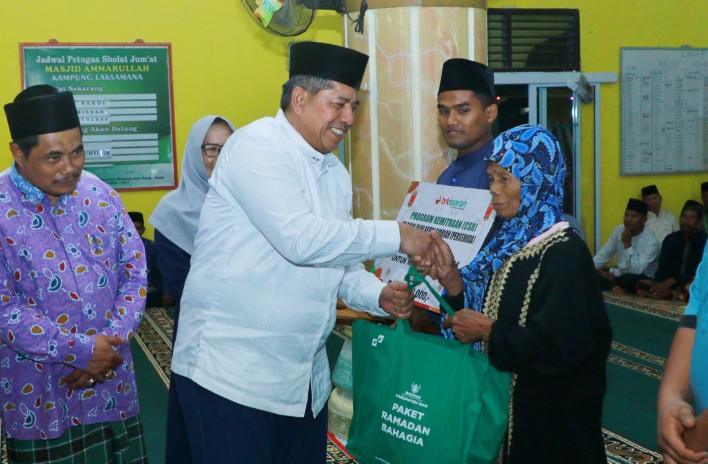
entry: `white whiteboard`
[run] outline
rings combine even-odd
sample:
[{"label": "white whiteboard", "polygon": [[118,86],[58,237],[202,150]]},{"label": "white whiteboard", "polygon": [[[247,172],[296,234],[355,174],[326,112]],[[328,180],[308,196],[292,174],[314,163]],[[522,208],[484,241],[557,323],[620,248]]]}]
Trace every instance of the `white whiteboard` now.
[{"label": "white whiteboard", "polygon": [[621,48],[621,175],[694,173],[708,171],[708,123],[705,118],[708,107],[708,48]]}]

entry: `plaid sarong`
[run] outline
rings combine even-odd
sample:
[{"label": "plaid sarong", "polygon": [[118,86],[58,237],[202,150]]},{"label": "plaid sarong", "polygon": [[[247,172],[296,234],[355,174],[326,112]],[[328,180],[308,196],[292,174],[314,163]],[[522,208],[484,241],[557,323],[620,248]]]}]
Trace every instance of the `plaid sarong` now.
[{"label": "plaid sarong", "polygon": [[42,463],[61,464],[147,464],[147,454],[144,441],[142,424],[139,415],[120,421],[106,422],[87,425],[79,425],[69,428],[60,438],[45,440],[22,440],[6,438],[9,463],[31,463],[38,464]]}]

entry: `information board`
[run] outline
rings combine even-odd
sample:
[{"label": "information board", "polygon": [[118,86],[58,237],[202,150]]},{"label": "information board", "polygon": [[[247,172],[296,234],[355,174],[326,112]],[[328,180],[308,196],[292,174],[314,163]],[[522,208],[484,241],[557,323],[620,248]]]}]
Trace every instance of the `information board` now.
[{"label": "information board", "polygon": [[[491,195],[488,190],[466,188],[425,183],[413,182],[410,186],[396,220],[426,231],[436,230],[450,247],[458,268],[468,265],[480,249],[494,221],[495,213],[491,205]],[[400,252],[393,256],[376,260],[374,274],[384,282],[403,281],[410,264],[406,255]],[[439,304],[424,284],[415,288],[415,305],[436,312],[440,311]],[[442,287],[436,280],[426,277],[438,294],[442,291]]]},{"label": "information board", "polygon": [[703,172],[708,171],[708,123],[705,117],[708,104],[708,48],[621,48],[621,175],[645,175]]},{"label": "information board", "polygon": [[174,152],[173,106],[170,44],[67,44],[50,43],[46,44],[20,44],[24,87],[39,84],[51,84],[60,91],[69,91],[73,93],[82,126],[86,160],[84,168],[116,189],[148,189],[173,188],[176,184],[176,168]]}]

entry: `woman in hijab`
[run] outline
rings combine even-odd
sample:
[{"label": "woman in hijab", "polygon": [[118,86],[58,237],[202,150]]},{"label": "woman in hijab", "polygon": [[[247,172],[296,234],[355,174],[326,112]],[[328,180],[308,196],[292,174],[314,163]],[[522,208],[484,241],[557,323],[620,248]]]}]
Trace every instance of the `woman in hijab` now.
[{"label": "woman in hijab", "polygon": [[493,207],[503,222],[497,234],[468,266],[458,270],[447,243],[434,233],[437,249],[436,263],[433,274],[445,287],[448,300],[458,312],[443,322],[462,343],[480,342],[494,368],[512,373],[509,428],[501,452],[505,463],[606,463],[601,426],[602,404],[606,389],[605,370],[612,334],[590,252],[577,232],[564,222],[562,210],[565,166],[558,142],[553,135],[540,126],[523,125],[507,131],[495,139],[487,168]]},{"label": "woman in hijab", "polygon": [[198,227],[200,212],[209,188],[208,181],[212,173],[221,149],[228,138],[235,130],[235,126],[223,117],[212,115],[199,119],[190,129],[183,157],[180,183],[177,189],[164,196],[158,204],[148,221],[155,227],[155,245],[157,249],[158,265],[161,271],[165,293],[174,298],[175,310],[173,337],[176,336],[179,311],[179,303],[190,266],[190,258],[194,248],[194,240]]}]

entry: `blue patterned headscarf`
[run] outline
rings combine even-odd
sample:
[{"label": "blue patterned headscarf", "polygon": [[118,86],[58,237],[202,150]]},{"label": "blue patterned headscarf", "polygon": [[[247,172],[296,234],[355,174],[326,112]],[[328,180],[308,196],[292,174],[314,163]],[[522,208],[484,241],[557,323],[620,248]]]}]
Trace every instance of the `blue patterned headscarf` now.
[{"label": "blue patterned headscarf", "polygon": [[529,241],[563,220],[563,188],[566,170],[563,156],[557,139],[546,129],[537,125],[521,125],[499,135],[493,142],[492,153],[487,160],[498,164],[509,171],[521,181],[520,202],[519,209],[513,218],[505,220],[495,236],[461,272],[464,281],[465,307],[478,311],[482,310],[484,296],[492,276],[508,258],[524,247]]}]

